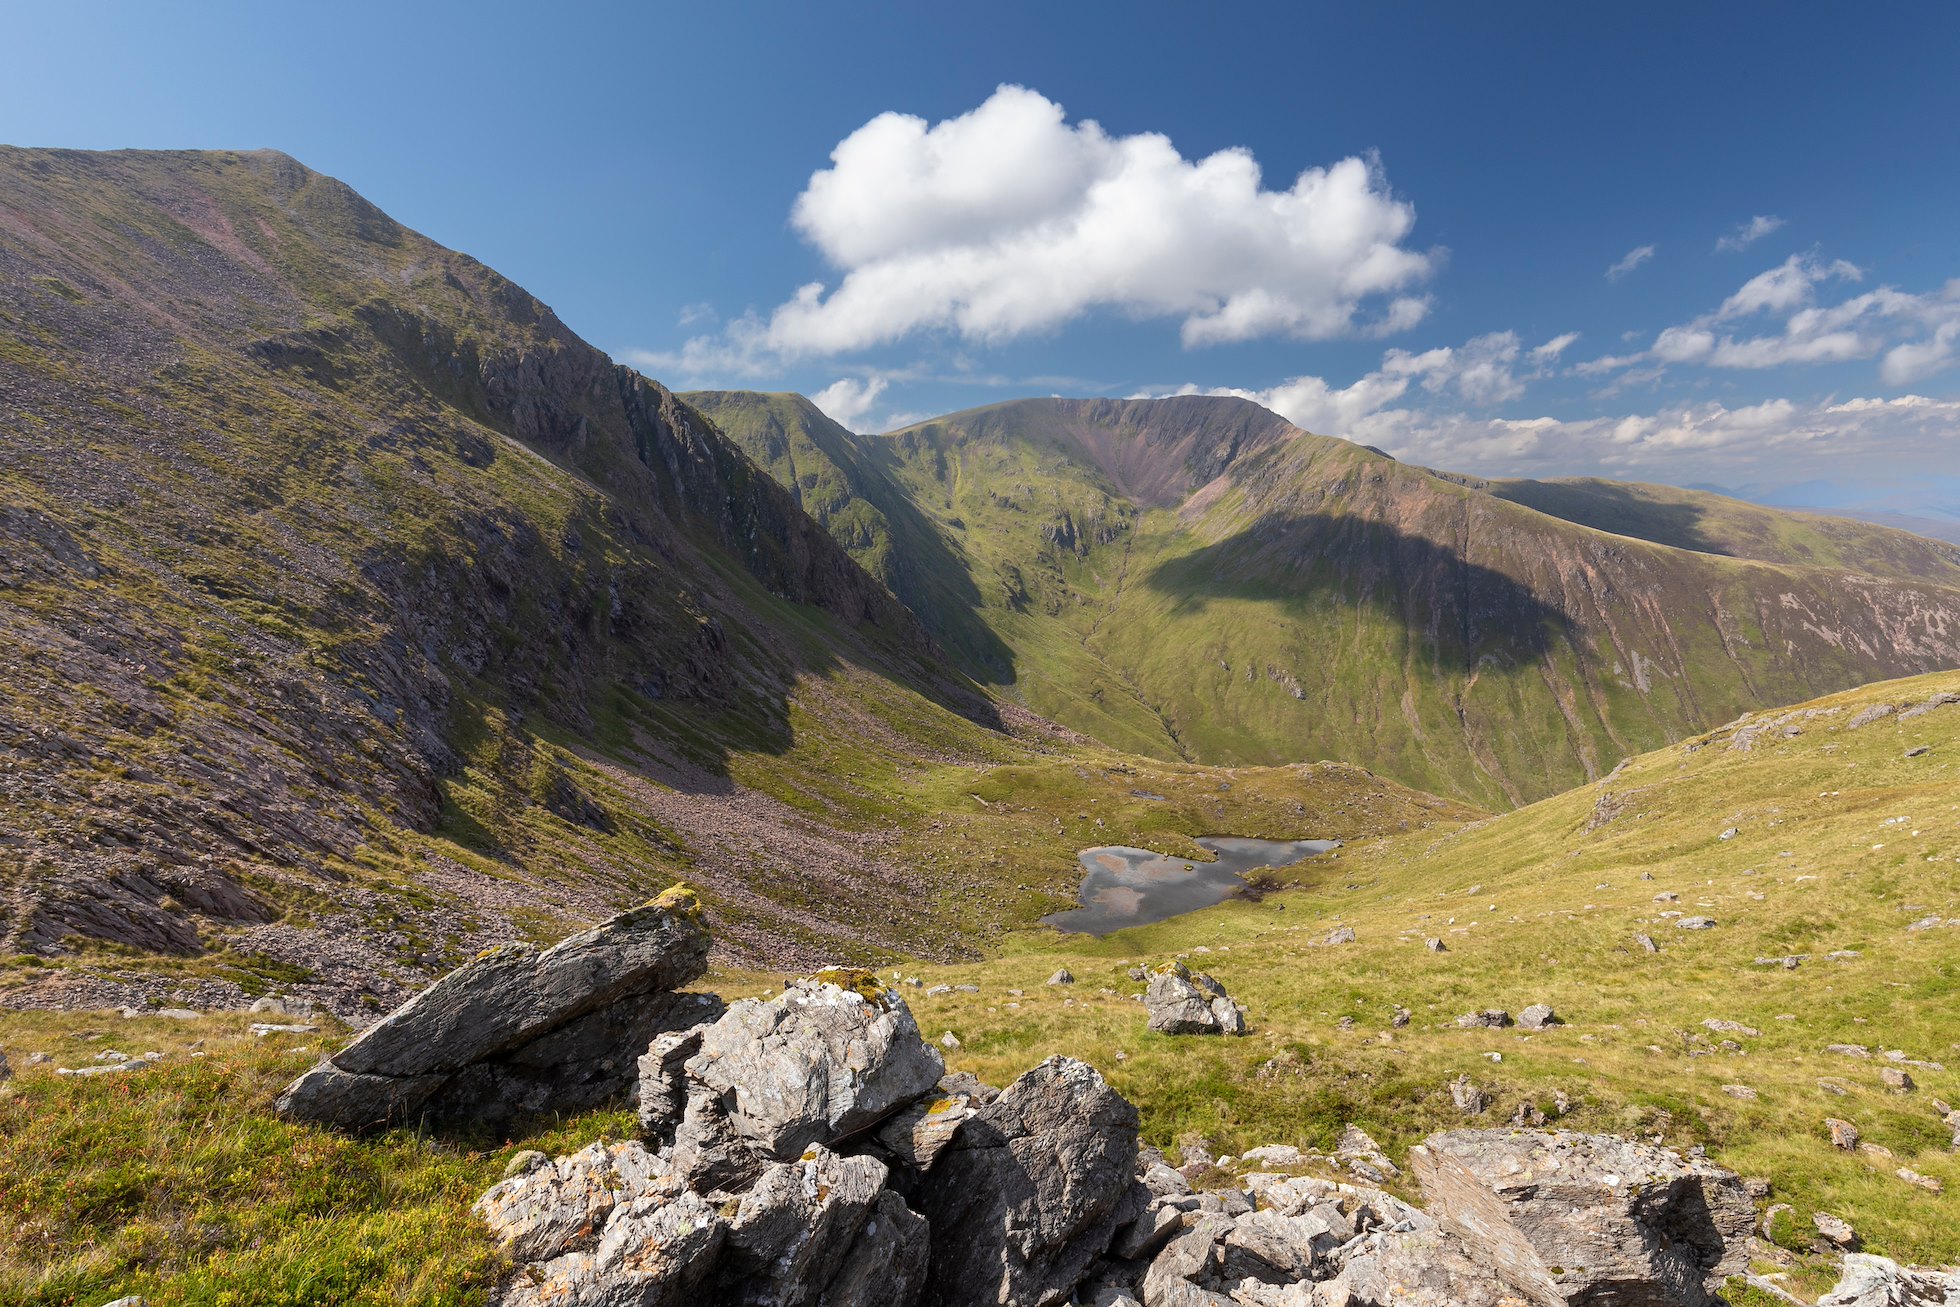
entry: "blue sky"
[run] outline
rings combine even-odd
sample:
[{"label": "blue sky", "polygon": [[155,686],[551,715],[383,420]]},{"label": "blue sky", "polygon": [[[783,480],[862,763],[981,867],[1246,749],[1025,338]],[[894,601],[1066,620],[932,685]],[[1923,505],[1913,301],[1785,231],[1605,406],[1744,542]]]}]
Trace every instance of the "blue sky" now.
[{"label": "blue sky", "polygon": [[1186,388],[1250,393],[1307,426],[1457,470],[1538,475],[1593,473],[1768,492],[1792,482],[1925,483],[1960,471],[1960,121],[1952,85],[1960,12],[1954,5],[1370,6],[1053,5],[915,6],[11,6],[0,139],[25,146],[278,148],[347,181],[403,221],[500,269],[543,298],[590,341],[668,383],[804,390],[860,430],[1024,394],[1156,394]]}]

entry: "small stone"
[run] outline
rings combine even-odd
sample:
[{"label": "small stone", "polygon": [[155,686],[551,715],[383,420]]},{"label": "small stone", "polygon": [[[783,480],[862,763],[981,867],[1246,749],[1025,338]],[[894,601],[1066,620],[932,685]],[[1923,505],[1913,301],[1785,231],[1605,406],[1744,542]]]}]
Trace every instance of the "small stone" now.
[{"label": "small stone", "polygon": [[1459,1112],[1467,1116],[1478,1116],[1488,1109],[1491,1100],[1488,1094],[1472,1082],[1467,1075],[1461,1075],[1449,1083],[1448,1087],[1453,1103]]},{"label": "small stone", "polygon": [[1860,1239],[1848,1222],[1830,1213],[1820,1211],[1813,1214],[1813,1225],[1816,1232],[1817,1249],[1821,1252],[1845,1252],[1857,1250],[1860,1246]]},{"label": "small stone", "polygon": [[1519,1014],[1518,1023],[1524,1029],[1540,1030],[1565,1024],[1548,1004],[1534,1004],[1527,1007]]},{"label": "small stone", "polygon": [[1755,1100],[1759,1098],[1758,1091],[1750,1087],[1738,1084],[1722,1085],[1722,1092],[1734,1098],[1745,1100]]},{"label": "small stone", "polygon": [[1742,1035],[1750,1037],[1760,1037],[1761,1033],[1759,1029],[1740,1023],[1723,1019],[1709,1018],[1701,1023],[1705,1028],[1717,1033]]},{"label": "small stone", "polygon": [[1425,939],[1425,948],[1431,953],[1442,953],[1447,951],[1447,947],[1442,939],[1431,937]]},{"label": "small stone", "polygon": [[1897,1094],[1904,1094],[1914,1092],[1916,1085],[1912,1077],[1903,1069],[1892,1067],[1885,1067],[1880,1070],[1880,1081],[1888,1091]]},{"label": "small stone", "polygon": [[1458,1016],[1455,1023],[1458,1028],[1468,1029],[1481,1028],[1504,1028],[1513,1025],[1513,1020],[1508,1012],[1500,1009],[1490,1009]]},{"label": "small stone", "polygon": [[1853,1151],[1859,1146],[1860,1134],[1856,1127],[1850,1122],[1835,1118],[1826,1118],[1825,1123],[1833,1146],[1843,1151]]},{"label": "small stone", "polygon": [[1075,984],[1075,977],[1067,968],[1061,968],[1049,977],[1046,983],[1051,986],[1070,985]]},{"label": "small stone", "polygon": [[1634,939],[1644,952],[1651,954],[1659,952],[1658,944],[1647,934],[1637,934]]},{"label": "small stone", "polygon": [[1904,754],[1905,758],[1914,758],[1924,756],[1930,752],[1930,746],[1925,745],[1921,745],[1907,749]]},{"label": "small stone", "polygon": [[1326,945],[1331,946],[1353,943],[1356,939],[1355,931],[1350,927],[1342,926],[1336,928],[1330,932],[1324,941]]},{"label": "small stone", "polygon": [[1398,1005],[1394,1009],[1391,1024],[1394,1028],[1403,1028],[1409,1025],[1412,1019],[1412,1013],[1407,1009]]},{"label": "small stone", "polygon": [[962,1043],[954,1033],[949,1030],[943,1033],[939,1041],[940,1045],[949,1050],[957,1050],[963,1047]]},{"label": "small stone", "polygon": [[1723,841],[1731,840],[1740,834],[1739,829],[1731,827],[1724,830],[1719,834],[1718,838]]},{"label": "small stone", "polygon": [[1714,928],[1719,923],[1714,919],[1702,916],[1682,917],[1674,923],[1677,928],[1687,930],[1705,930]]},{"label": "small stone", "polygon": [[1901,1180],[1934,1194],[1944,1193],[1944,1183],[1937,1178],[1924,1175],[1905,1167],[1899,1167],[1895,1173]]}]

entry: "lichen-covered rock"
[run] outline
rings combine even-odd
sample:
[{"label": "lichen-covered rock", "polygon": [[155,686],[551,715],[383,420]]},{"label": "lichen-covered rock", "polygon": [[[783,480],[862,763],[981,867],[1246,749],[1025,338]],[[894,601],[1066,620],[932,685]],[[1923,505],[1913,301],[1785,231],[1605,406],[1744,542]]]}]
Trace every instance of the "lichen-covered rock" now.
[{"label": "lichen-covered rock", "polygon": [[1180,960],[1152,973],[1144,1001],[1148,1016],[1148,1029],[1162,1033],[1176,1035],[1245,1034],[1244,1014],[1230,998],[1222,984],[1208,974],[1191,972]]},{"label": "lichen-covered rock", "polygon": [[1142,1211],[1134,1181],[1138,1153],[1138,1112],[1091,1067],[1074,1059],[1056,1057],[1029,1071],[976,1113],[911,1194],[911,1206],[931,1223],[932,1249],[925,1299],[941,1307],[1038,1304],[1062,1301],[1111,1242],[1116,1230]]},{"label": "lichen-covered rock", "polygon": [[1461,1130],[1434,1135],[1410,1152],[1411,1165],[1426,1197],[1428,1213],[1519,1292],[1548,1307],[1564,1304],[1610,1304],[1614,1307],[1702,1307],[1713,1303],[1724,1279],[1744,1269],[1754,1208],[1739,1177],[1659,1148],[1611,1136],[1525,1130]]},{"label": "lichen-covered rock", "polygon": [[740,1000],[702,1034],[701,1049],[684,1066],[690,1083],[716,1098],[729,1129],[765,1159],[788,1162],[815,1144],[827,1144],[869,1128],[934,1090],[945,1069],[940,1054],[923,1041],[907,1004],[868,972],[832,970],[793,982],[783,994],[768,1002]]},{"label": "lichen-covered rock", "polygon": [[600,1102],[633,1084],[639,1056],[657,1032],[693,1024],[720,1011],[719,999],[668,993],[704,970],[709,940],[695,896],[678,885],[659,898],[541,951],[526,944],[505,944],[454,970],[294,1081],[276,1102],[285,1118],[362,1131],[420,1117],[498,1122],[524,1112],[577,1109]]}]

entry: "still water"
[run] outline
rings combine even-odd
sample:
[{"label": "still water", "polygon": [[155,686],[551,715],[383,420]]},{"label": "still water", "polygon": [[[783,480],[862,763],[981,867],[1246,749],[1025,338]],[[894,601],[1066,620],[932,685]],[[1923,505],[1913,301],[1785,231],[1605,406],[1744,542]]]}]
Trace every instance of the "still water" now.
[{"label": "still water", "polygon": [[1337,840],[1274,841],[1229,837],[1200,837],[1195,841],[1215,857],[1209,863],[1125,846],[1107,846],[1085,849],[1078,855],[1085,872],[1080,897],[1083,906],[1046,917],[1043,922],[1063,931],[1101,936],[1126,927],[1153,922],[1218,903],[1243,888],[1242,876],[1261,868],[1283,868],[1340,846]]}]

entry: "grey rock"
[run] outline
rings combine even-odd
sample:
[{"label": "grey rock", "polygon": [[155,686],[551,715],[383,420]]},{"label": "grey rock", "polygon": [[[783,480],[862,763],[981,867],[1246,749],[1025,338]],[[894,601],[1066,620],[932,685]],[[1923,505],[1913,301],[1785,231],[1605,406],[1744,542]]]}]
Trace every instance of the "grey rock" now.
[{"label": "grey rock", "polygon": [[10,1080],[14,1075],[11,1065],[3,1052],[0,1052],[0,1083]]},{"label": "grey rock", "polygon": [[1609,1136],[1565,1132],[1468,1130],[1433,1135],[1410,1153],[1411,1164],[1428,1203],[1428,1213],[1510,1284],[1535,1301],[1623,1307],[1703,1307],[1714,1302],[1726,1277],[1744,1271],[1754,1210],[1743,1182],[1730,1172],[1651,1146]]},{"label": "grey rock", "polygon": [[1170,1241],[1153,1259],[1141,1282],[1143,1307],[1219,1307],[1232,1301],[1228,1296],[1200,1287],[1204,1281],[1217,1282],[1223,1270],[1223,1240],[1235,1223],[1223,1216],[1206,1214],[1197,1218],[1185,1231]]},{"label": "grey rock", "polygon": [[1651,954],[1659,952],[1658,944],[1647,934],[1637,934],[1634,939],[1644,952]]},{"label": "grey rock", "polygon": [[1817,1307],[1923,1307],[1960,1301],[1960,1269],[1939,1270],[1903,1266],[1888,1258],[1853,1252],[1843,1256],[1840,1280],[1830,1292],[1818,1300]]},{"label": "grey rock", "polygon": [[783,994],[767,1002],[740,1000],[702,1034],[701,1050],[685,1064],[688,1080],[717,1097],[729,1128],[762,1156],[777,1161],[793,1160],[814,1144],[829,1144],[870,1127],[933,1090],[946,1070],[939,1054],[925,1043],[904,1000],[867,972],[832,970],[794,981]]},{"label": "grey rock", "polygon": [[1855,1252],[1861,1247],[1861,1240],[1849,1223],[1835,1214],[1820,1211],[1813,1213],[1812,1221],[1815,1233],[1814,1246],[1819,1252]]},{"label": "grey rock", "polygon": [[1314,1307],[1530,1307],[1532,1302],[1505,1283],[1453,1233],[1426,1222],[1416,1229],[1398,1229],[1372,1232],[1347,1251],[1338,1274],[1315,1287]]},{"label": "grey rock", "polygon": [[1140,1260],[1153,1257],[1171,1238],[1184,1228],[1186,1217],[1182,1211],[1172,1206],[1159,1205],[1150,1207],[1133,1221],[1118,1230],[1109,1250],[1110,1255],[1125,1260]]},{"label": "grey rock", "polygon": [[1336,946],[1356,942],[1356,935],[1352,927],[1342,926],[1331,930],[1324,942],[1326,946]]},{"label": "grey rock", "polygon": [[910,1307],[919,1302],[929,1263],[930,1248],[928,1223],[909,1208],[897,1194],[887,1189],[879,1194],[864,1225],[817,1302],[820,1307]]},{"label": "grey rock", "polygon": [[1916,1084],[1912,1077],[1904,1069],[1893,1067],[1883,1067],[1880,1071],[1880,1081],[1890,1093],[1903,1094],[1914,1092]]},{"label": "grey rock", "polygon": [[1050,985],[1071,985],[1076,982],[1073,975],[1066,967],[1058,970],[1045,982]]},{"label": "grey rock", "polygon": [[957,1095],[923,1098],[901,1110],[878,1127],[873,1137],[882,1155],[910,1173],[921,1174],[930,1169],[939,1156],[957,1137],[962,1126],[978,1110],[967,1096]]},{"label": "grey rock", "polygon": [[699,1052],[704,1025],[682,1030],[670,1030],[656,1036],[638,1061],[638,1118],[642,1136],[655,1144],[665,1144],[671,1141],[685,1111],[687,1095],[684,1071],[685,1062]]},{"label": "grey rock", "polygon": [[1725,1034],[1735,1034],[1750,1037],[1760,1037],[1761,1031],[1756,1028],[1730,1020],[1713,1018],[1702,1021],[1703,1027],[1713,1032]]},{"label": "grey rock", "polygon": [[1447,1085],[1454,1105],[1459,1112],[1467,1116],[1480,1115],[1490,1107],[1491,1098],[1486,1092],[1472,1082],[1466,1074],[1458,1077]]},{"label": "grey rock", "polygon": [[635,995],[671,990],[703,974],[709,941],[690,893],[670,891],[665,896],[566,939],[544,952],[522,942],[497,946],[451,972],[373,1026],[331,1059],[337,1068],[354,1073],[405,1076],[450,1072],[519,1047],[609,1004]]},{"label": "grey rock", "polygon": [[1374,1139],[1358,1126],[1349,1123],[1344,1129],[1335,1149],[1335,1158],[1349,1170],[1372,1182],[1379,1183],[1398,1177],[1401,1173]]},{"label": "grey rock", "polygon": [[1062,1300],[1109,1245],[1116,1230],[1140,1214],[1135,1176],[1139,1119],[1136,1110],[1085,1063],[1058,1056],[1027,1072],[971,1118],[911,1196],[911,1205],[931,1223],[932,1249],[925,1300],[943,1307],[1044,1303]]},{"label": "grey rock", "polygon": [[1534,1004],[1527,1007],[1519,1014],[1518,1024],[1525,1029],[1540,1030],[1565,1024],[1551,1007],[1544,1004]]},{"label": "grey rock", "polygon": [[551,1164],[551,1159],[541,1151],[533,1149],[525,1149],[515,1153],[506,1165],[502,1178],[508,1180],[524,1175],[543,1166]]},{"label": "grey rock", "polygon": [[840,1269],[883,1188],[887,1172],[883,1164],[872,1157],[842,1157],[817,1144],[796,1161],[770,1166],[740,1199],[730,1223],[716,1275],[726,1301],[762,1307],[787,1307],[817,1300],[820,1291]]},{"label": "grey rock", "polygon": [[484,1193],[472,1208],[516,1262],[544,1262],[581,1246],[590,1246],[621,1197],[625,1186],[613,1166],[613,1150],[603,1143],[595,1143],[556,1162],[548,1161],[509,1177]]},{"label": "grey rock", "polygon": [[1673,923],[1678,929],[1689,930],[1705,930],[1715,928],[1718,924],[1717,920],[1703,916],[1682,917]]},{"label": "grey rock", "polygon": [[1903,756],[1907,758],[1915,758],[1927,755],[1931,752],[1931,747],[1926,745],[1919,745],[1906,750]]},{"label": "grey rock", "polygon": [[1489,1009],[1459,1016],[1454,1023],[1460,1028],[1504,1028],[1513,1025],[1513,1019],[1507,1010]]},{"label": "grey rock", "polygon": [[1152,973],[1144,1000],[1150,1030],[1172,1035],[1242,1035],[1246,1028],[1242,1013],[1217,980],[1205,973],[1193,973],[1179,960]]},{"label": "grey rock", "polygon": [[1430,937],[1425,939],[1425,948],[1432,953],[1440,953],[1448,951],[1445,942],[1439,937]]},{"label": "grey rock", "polygon": [[637,1059],[657,1032],[701,1020],[720,1004],[710,996],[677,996],[664,992],[702,973],[709,941],[692,893],[678,886],[655,900],[541,951],[523,943],[500,946],[451,972],[293,1082],[276,1102],[281,1116],[362,1131],[418,1117],[499,1122],[521,1113],[589,1107],[629,1087],[637,1075]]}]

